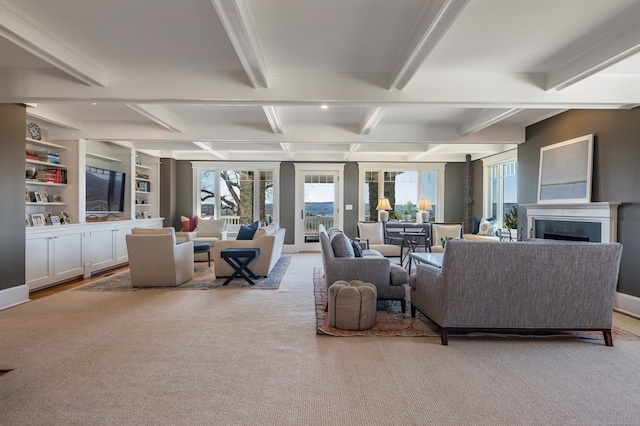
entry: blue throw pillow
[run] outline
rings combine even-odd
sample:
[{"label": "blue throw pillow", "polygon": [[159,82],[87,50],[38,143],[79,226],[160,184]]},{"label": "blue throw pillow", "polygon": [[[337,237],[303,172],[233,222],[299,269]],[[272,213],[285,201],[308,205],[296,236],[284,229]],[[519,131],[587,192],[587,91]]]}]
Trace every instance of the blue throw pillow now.
[{"label": "blue throw pillow", "polygon": [[358,242],[351,240],[350,240],[353,248],[355,257],[363,257],[363,251],[361,246]]},{"label": "blue throw pillow", "polygon": [[258,227],[259,223],[258,221],[246,226],[242,225],[239,230],[236,240],[252,240],[255,233]]},{"label": "blue throw pillow", "polygon": [[481,218],[475,217],[474,218],[473,229],[472,234],[478,234],[481,221]]}]

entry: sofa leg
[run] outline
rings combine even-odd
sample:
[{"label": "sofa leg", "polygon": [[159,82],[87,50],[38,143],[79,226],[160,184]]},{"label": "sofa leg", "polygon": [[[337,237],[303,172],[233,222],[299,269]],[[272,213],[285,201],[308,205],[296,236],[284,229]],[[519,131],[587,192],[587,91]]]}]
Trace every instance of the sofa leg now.
[{"label": "sofa leg", "polygon": [[606,346],[613,346],[613,343],[612,334],[611,330],[603,330],[603,334]]},{"label": "sofa leg", "polygon": [[441,344],[444,345],[448,345],[448,333],[447,329],[443,328],[441,328]]},{"label": "sofa leg", "polygon": [[406,312],[406,299],[402,299],[401,301],[400,299],[401,308],[401,312],[404,313]]},{"label": "sofa leg", "polygon": [[411,311],[411,317],[415,317],[416,315],[416,309],[412,304],[410,309]]}]

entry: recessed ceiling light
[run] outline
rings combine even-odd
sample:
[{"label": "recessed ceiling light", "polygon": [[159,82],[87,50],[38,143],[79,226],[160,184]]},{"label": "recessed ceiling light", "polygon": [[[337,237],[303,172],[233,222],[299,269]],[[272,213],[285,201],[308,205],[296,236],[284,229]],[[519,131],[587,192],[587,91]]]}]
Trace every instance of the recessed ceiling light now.
[{"label": "recessed ceiling light", "polygon": [[322,106],[321,104],[321,109],[328,109],[329,107],[328,105],[324,104]]}]

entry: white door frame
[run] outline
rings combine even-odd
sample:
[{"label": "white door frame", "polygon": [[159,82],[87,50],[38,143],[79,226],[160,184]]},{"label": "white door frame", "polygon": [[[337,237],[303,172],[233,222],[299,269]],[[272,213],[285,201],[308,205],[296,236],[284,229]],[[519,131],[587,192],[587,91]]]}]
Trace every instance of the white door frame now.
[{"label": "white door frame", "polygon": [[342,229],[343,217],[344,191],[344,167],[345,163],[294,163],[295,171],[295,221],[295,227],[294,248],[296,252],[305,251],[320,251],[319,243],[304,243],[304,217],[300,216],[304,209],[304,187],[305,181],[304,176],[309,173],[316,174],[323,172],[333,173],[337,173],[338,177],[338,182],[336,182],[337,193],[334,202],[334,226]]}]

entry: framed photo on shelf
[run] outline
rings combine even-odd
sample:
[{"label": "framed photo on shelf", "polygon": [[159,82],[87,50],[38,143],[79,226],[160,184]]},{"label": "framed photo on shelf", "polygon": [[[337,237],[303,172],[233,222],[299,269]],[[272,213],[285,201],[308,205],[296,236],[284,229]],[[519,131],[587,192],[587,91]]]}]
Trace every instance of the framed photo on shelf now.
[{"label": "framed photo on shelf", "polygon": [[28,190],[29,189],[26,189],[25,196],[25,201],[27,202],[31,202],[32,200],[30,193]]},{"label": "framed photo on shelf", "polygon": [[49,202],[49,197],[47,192],[43,192],[41,193],[41,197],[42,201],[40,202]]},{"label": "framed photo on shelf", "polygon": [[54,213],[45,211],[46,223],[52,224],[51,223],[51,219]]},{"label": "framed photo on shelf", "polygon": [[25,215],[25,226],[29,227],[32,226],[31,221],[30,215],[27,212]]},{"label": "framed photo on shelf", "polygon": [[35,202],[43,202],[42,199],[41,193],[36,191],[32,193],[32,201]]},{"label": "framed photo on shelf", "polygon": [[68,212],[66,211],[62,211],[61,214],[61,222],[65,224],[70,224],[71,222],[70,216]]},{"label": "framed photo on shelf", "polygon": [[62,202],[62,196],[59,194],[53,194],[53,201],[56,202]]},{"label": "framed photo on shelf", "polygon": [[45,226],[46,222],[46,218],[44,213],[32,213],[31,216],[31,220],[33,224],[33,226]]},{"label": "framed photo on shelf", "polygon": [[49,219],[51,224],[55,226],[61,224],[60,218],[57,216],[51,216]]}]

